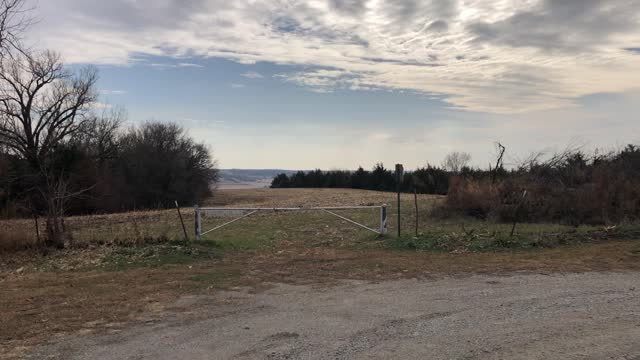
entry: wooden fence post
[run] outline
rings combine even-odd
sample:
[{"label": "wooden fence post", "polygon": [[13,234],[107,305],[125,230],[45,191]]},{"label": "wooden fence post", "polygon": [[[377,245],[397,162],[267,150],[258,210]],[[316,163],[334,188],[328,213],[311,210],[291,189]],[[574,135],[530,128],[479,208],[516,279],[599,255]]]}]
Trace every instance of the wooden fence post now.
[{"label": "wooden fence post", "polygon": [[418,204],[417,195],[417,191],[414,187],[414,193],[415,211],[415,235],[417,238],[418,234],[419,227],[418,220],[419,222],[418,211]]},{"label": "wooden fence post", "polygon": [[176,207],[179,217],[182,227],[185,239],[185,241],[187,241],[189,240],[184,222],[180,210],[177,200],[175,200],[175,203]]}]

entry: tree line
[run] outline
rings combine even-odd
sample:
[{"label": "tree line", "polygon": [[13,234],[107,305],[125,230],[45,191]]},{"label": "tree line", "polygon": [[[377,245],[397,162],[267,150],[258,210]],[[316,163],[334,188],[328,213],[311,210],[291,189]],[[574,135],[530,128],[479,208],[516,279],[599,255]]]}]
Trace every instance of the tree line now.
[{"label": "tree line", "polygon": [[415,192],[426,194],[446,195],[449,188],[449,178],[454,175],[460,175],[466,178],[479,178],[495,176],[505,177],[507,173],[500,160],[495,167],[486,170],[470,167],[471,155],[464,152],[451,152],[445,157],[440,166],[428,164],[411,171],[405,171],[399,184],[396,180],[395,169],[385,168],[384,164],[378,162],[370,171],[360,167],[355,171],[341,170],[323,171],[319,169],[308,171],[299,171],[290,175],[283,173],[273,178],[271,188],[349,188],[382,191],[395,191],[399,188],[403,192]]},{"label": "tree line", "polygon": [[52,51],[27,49],[20,44],[20,34],[30,23],[24,0],[0,0],[0,216],[46,216],[45,244],[62,247],[70,235],[65,227],[64,220],[65,215],[172,206],[174,199],[191,204],[209,195],[212,183],[218,178],[215,163],[206,146],[196,142],[178,125],[170,123],[149,122],[136,127],[124,127],[124,111],[109,109],[99,112],[97,84],[98,74],[94,67],[87,67],[74,71],[65,66],[58,54]]},{"label": "tree line", "polygon": [[400,185],[396,181],[394,171],[378,164],[370,171],[359,168],[355,171],[334,170],[330,171],[299,171],[290,176],[282,173],[273,179],[271,186],[275,188],[318,187],[363,189],[385,191],[395,191],[399,185],[401,191],[443,195],[448,195],[442,206],[436,210],[440,216],[461,215],[504,222],[533,221],[563,222],[574,225],[585,224],[607,224],[640,219],[640,147],[630,144],[617,151],[589,154],[575,147],[550,155],[541,152],[532,154],[526,159],[506,169],[503,163],[506,149],[502,144],[496,143],[497,154],[495,160],[487,169],[472,168],[468,164],[471,158],[469,154],[455,152],[447,155],[441,166],[428,166],[404,173]]},{"label": "tree line", "polygon": [[[355,171],[337,170],[323,171],[319,169],[308,171],[299,171],[290,175],[283,173],[273,178],[271,188],[348,188],[384,191],[396,191],[397,185],[394,170],[385,168],[382,163],[377,163],[372,170],[366,170],[360,167]],[[411,191],[415,190],[421,193],[434,194],[446,194],[448,186],[449,172],[439,167],[429,165],[416,170],[404,173],[400,187],[401,191]]]}]

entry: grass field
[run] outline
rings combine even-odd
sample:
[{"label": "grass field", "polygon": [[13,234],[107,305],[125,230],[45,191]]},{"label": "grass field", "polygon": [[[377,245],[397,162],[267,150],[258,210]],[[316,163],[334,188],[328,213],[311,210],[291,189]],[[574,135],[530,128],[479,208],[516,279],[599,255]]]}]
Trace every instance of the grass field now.
[{"label": "grass field", "polygon": [[[435,218],[431,212],[443,197],[418,195],[418,236],[415,236],[415,212],[413,195],[402,195],[402,238],[396,238],[395,194],[369,191],[330,189],[252,189],[220,191],[202,206],[243,207],[297,207],[389,204],[389,235],[382,237],[323,212],[259,213],[209,234],[200,242],[186,241],[175,209],[104,215],[70,217],[65,223],[73,231],[74,245],[68,249],[43,253],[38,248],[0,252],[0,324],[0,353],[19,353],[22,346],[29,346],[63,334],[114,331],[130,321],[146,321],[158,315],[181,294],[209,292],[228,287],[249,286],[257,290],[272,282],[328,284],[343,279],[383,280],[388,278],[455,276],[477,273],[500,273],[518,271],[549,272],[571,272],[640,269],[640,227],[630,224],[608,227],[581,226],[577,228],[555,224],[517,224],[515,236],[509,236],[511,224],[496,224],[463,218]],[[0,221],[2,248],[33,244],[36,240],[33,220]],[[341,210],[343,215],[377,228],[379,219],[377,210]],[[193,239],[193,208],[182,208],[189,236]],[[230,218],[205,217],[203,230],[224,222]]]}]

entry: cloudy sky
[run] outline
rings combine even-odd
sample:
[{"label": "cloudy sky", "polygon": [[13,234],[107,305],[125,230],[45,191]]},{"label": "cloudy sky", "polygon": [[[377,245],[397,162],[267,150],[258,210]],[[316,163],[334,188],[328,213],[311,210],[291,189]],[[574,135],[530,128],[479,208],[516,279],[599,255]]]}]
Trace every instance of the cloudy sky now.
[{"label": "cloudy sky", "polygon": [[71,66],[97,65],[101,74],[100,87],[103,102],[126,107],[133,123],[152,119],[181,122],[197,138],[208,143],[223,168],[342,168],[369,167],[380,160],[389,166],[399,161],[410,167],[439,162],[451,150],[471,152],[476,165],[485,166],[493,155],[493,143],[501,140],[514,160],[534,150],[561,148],[569,143],[582,143],[588,148],[612,149],[629,142],[640,142],[640,0],[306,0],[33,0],[38,21],[27,37],[32,46],[58,50]]}]

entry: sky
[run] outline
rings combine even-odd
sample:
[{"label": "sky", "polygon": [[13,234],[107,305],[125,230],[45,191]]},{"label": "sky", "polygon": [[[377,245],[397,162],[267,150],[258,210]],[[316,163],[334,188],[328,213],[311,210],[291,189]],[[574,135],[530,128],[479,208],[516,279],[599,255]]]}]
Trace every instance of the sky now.
[{"label": "sky", "polygon": [[31,47],[59,51],[69,67],[97,66],[101,78],[98,85],[102,107],[124,106],[133,125],[151,120],[179,122],[197,140],[207,143],[221,168],[344,169],[369,168],[379,161],[390,167],[400,162],[409,168],[439,163],[452,150],[472,153],[472,165],[486,167],[494,156],[496,140],[507,146],[508,161],[514,163],[535,151],[551,152],[574,144],[605,152],[640,140],[640,0],[306,0],[29,0],[37,20],[26,36]]}]

